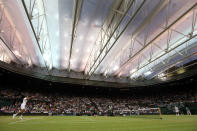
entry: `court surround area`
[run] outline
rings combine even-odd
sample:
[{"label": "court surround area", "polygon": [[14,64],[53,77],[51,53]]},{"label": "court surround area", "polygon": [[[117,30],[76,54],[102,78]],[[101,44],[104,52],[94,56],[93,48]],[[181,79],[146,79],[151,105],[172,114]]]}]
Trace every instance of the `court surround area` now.
[{"label": "court surround area", "polygon": [[11,116],[0,116],[0,131],[36,131],[55,131],[53,130],[60,131],[66,130],[69,131],[123,131],[196,131],[197,129],[197,115],[189,116],[184,115],[177,117],[174,115],[164,115],[162,121],[161,119],[141,118],[135,116],[119,117],[99,116],[93,117],[95,116],[24,116],[23,120],[17,119],[19,118],[14,119],[13,120]]}]

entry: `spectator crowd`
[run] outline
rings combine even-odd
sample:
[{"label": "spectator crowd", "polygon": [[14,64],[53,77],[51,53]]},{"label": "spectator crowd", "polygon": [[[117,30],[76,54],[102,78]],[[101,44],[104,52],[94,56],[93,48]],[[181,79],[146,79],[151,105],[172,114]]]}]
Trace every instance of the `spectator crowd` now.
[{"label": "spectator crowd", "polygon": [[10,89],[0,89],[0,113],[14,113],[20,110],[20,104],[22,103],[22,99],[26,96],[35,96],[33,99],[29,100],[27,104],[26,113],[50,113],[60,115],[95,115],[93,114],[102,115],[106,115],[110,112],[114,114],[120,114],[123,112],[141,109],[160,107],[160,108],[164,107],[172,109],[171,105],[178,105],[179,107],[184,106],[184,103],[193,103],[197,102],[197,93],[194,95],[187,93],[170,94],[166,95],[142,96],[138,96],[134,95],[122,97],[97,96],[86,96],[68,95],[64,95],[56,93],[52,94],[44,93],[34,93],[26,91],[22,92],[16,90]]}]

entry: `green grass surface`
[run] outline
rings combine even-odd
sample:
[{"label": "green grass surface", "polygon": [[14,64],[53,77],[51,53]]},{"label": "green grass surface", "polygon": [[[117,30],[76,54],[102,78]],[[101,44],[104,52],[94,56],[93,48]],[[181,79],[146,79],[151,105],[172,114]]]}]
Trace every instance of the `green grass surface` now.
[{"label": "green grass surface", "polygon": [[14,119],[13,120],[11,116],[0,116],[0,131],[197,131],[197,116],[192,115],[194,116],[178,116],[180,117],[172,116],[163,116],[163,120],[157,119],[140,118],[128,117],[115,117],[99,116],[95,117],[91,116],[24,116],[23,120],[19,120],[19,118],[18,117]]}]

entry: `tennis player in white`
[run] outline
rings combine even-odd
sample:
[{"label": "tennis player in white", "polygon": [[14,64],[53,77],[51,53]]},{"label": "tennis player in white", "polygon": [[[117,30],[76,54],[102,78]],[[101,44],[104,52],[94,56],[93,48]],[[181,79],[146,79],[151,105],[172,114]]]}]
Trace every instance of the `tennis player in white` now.
[{"label": "tennis player in white", "polygon": [[179,116],[179,109],[176,105],[175,108],[176,116]]},{"label": "tennis player in white", "polygon": [[22,104],[21,103],[21,108],[19,112],[15,114],[13,114],[13,119],[18,115],[20,114],[20,117],[18,118],[22,119],[23,118],[23,114],[25,110],[26,105],[29,99],[33,97],[31,97],[28,96],[24,98]]}]

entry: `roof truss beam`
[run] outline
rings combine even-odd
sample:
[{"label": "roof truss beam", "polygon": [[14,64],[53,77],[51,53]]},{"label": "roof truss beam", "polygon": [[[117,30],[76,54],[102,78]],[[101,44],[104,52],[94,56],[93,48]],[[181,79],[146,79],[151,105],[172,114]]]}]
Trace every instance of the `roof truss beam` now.
[{"label": "roof truss beam", "polygon": [[[126,52],[125,51],[128,47],[128,45],[134,41],[137,41],[139,45],[140,44],[143,48],[145,46],[145,42],[144,44],[138,41],[137,38],[137,37],[141,31],[145,28],[156,15],[168,4],[169,0],[164,0],[166,1],[161,1],[157,6],[150,14],[142,23],[136,30],[132,35],[130,40],[129,41],[117,54],[113,59],[113,61],[117,61],[115,60],[117,59],[121,56],[122,52]],[[111,65],[112,67],[114,63],[111,63],[111,64],[106,67],[108,68],[105,68],[105,72],[111,69]],[[122,67],[121,68],[117,70],[114,74],[119,74],[116,72],[120,72],[120,71]],[[148,34],[145,36],[148,37]],[[147,39],[146,37],[145,41],[146,43],[146,39]],[[130,57],[132,56],[131,54]]]},{"label": "roof truss beam", "polygon": [[[182,63],[186,60],[192,57],[197,55],[197,52],[195,52],[191,54],[186,56],[181,59],[170,64],[167,64],[164,70],[160,71],[156,71],[159,73],[157,73],[150,78],[151,79],[156,77],[160,75],[157,74],[160,74],[164,72],[166,72],[166,73],[165,76],[169,74],[170,73],[172,73],[176,71],[177,70],[175,70],[171,72],[167,72],[166,71],[174,66],[175,66]],[[188,67],[187,65],[186,67]]]},{"label": "roof truss beam", "polygon": [[[172,51],[174,51],[179,47],[192,39],[197,37],[197,34],[193,35],[192,37],[188,38],[184,41],[178,45],[173,48],[169,50],[165,53],[153,59],[146,64],[140,67],[140,64],[138,67],[136,71],[130,74],[131,76],[136,73],[140,70],[146,67],[150,64],[154,62],[163,56],[171,52]],[[182,56],[184,55],[179,53],[177,53]],[[169,58],[170,58],[169,56],[168,60],[169,62]]]},{"label": "roof truss beam", "polygon": [[[107,38],[106,42],[102,43],[103,42],[99,43],[103,45],[102,47],[104,48],[100,49],[100,50],[98,54],[95,55],[97,56],[93,58],[96,58],[91,61],[88,69],[86,69],[86,73],[90,76],[87,77],[90,78],[90,77],[95,71],[104,59],[105,57],[114,45],[119,38],[123,33],[131,22],[132,22],[134,18],[142,7],[144,5],[145,1],[142,2],[136,11],[133,11],[136,13],[133,13],[132,17],[130,19],[126,24],[122,30],[123,31],[119,31],[118,29],[123,20],[127,15],[127,13],[133,4],[134,2],[133,0],[132,2],[128,4],[128,3],[126,4],[127,6],[126,10],[124,6],[125,11],[124,9],[124,14],[125,15],[121,16],[116,15],[119,17],[117,17],[118,19],[117,20],[119,21],[118,24],[115,24],[115,28],[112,28],[113,31],[110,31],[113,33],[111,33],[109,38]],[[118,33],[118,34],[116,38],[113,42],[110,41],[111,37],[116,33]],[[132,9],[134,9],[133,7]]]},{"label": "roof truss beam", "polygon": [[[31,59],[27,54],[26,50],[23,45],[22,45],[20,36],[17,31],[15,25],[9,19],[10,15],[7,10],[6,7],[6,5],[2,4],[0,4],[0,24],[1,28],[0,31],[0,35],[1,47],[7,52],[9,56],[12,60],[16,60],[15,62],[19,64],[24,65],[30,66],[32,63]],[[8,33],[9,35],[9,36],[7,35]],[[17,48],[17,52],[16,50]],[[24,61],[25,59],[25,63]]]},{"label": "roof truss beam", "polygon": [[80,17],[81,8],[82,6],[83,0],[75,0],[74,11],[73,22],[72,29],[72,33],[70,47],[69,60],[68,69],[70,73],[70,67],[72,56],[72,49],[74,41],[76,37],[76,33],[75,35],[77,29],[77,25]]},{"label": "roof truss beam", "polygon": [[[44,63],[48,73],[50,74],[50,70],[52,69],[52,57],[51,46],[49,37],[47,21],[46,22],[46,17],[45,6],[43,1],[34,0],[30,0],[29,6],[25,1],[26,0],[22,0],[22,3],[26,14],[28,19],[37,44],[40,52],[44,61]],[[33,24],[33,21],[37,21],[38,24],[36,25]],[[35,9],[39,12],[34,13]],[[38,6],[38,2],[42,2],[40,3],[39,4],[39,8]],[[37,9],[40,8],[42,7],[42,9],[41,10]],[[42,13],[41,11],[42,10]]]},{"label": "roof truss beam", "polygon": [[[194,9],[195,9],[195,8],[197,4],[197,3],[195,4],[189,9],[184,13],[177,19],[171,24],[167,27],[161,32],[153,39],[142,48],[131,57],[126,61],[122,64],[118,71],[115,73],[116,75],[120,73],[120,71],[127,67],[133,60],[135,58],[143,52],[147,47],[152,45],[156,39],[157,39],[163,34],[167,32],[169,33],[168,42],[166,43],[169,43],[171,35],[170,35],[169,31],[170,31],[169,29],[174,25],[181,19],[189,12]],[[168,45],[166,51],[170,48],[169,47]]]}]

